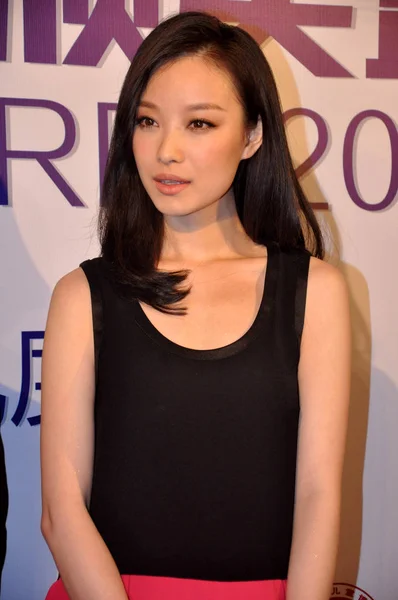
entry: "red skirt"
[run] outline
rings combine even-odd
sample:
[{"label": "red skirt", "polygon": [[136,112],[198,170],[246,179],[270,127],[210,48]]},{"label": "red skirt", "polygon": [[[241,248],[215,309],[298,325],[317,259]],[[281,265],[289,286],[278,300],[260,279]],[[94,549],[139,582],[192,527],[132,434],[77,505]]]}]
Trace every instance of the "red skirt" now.
[{"label": "red skirt", "polygon": [[[139,575],[127,575],[122,578],[129,600],[243,600],[286,600],[286,581],[280,580],[233,582],[222,582],[202,580]],[[60,578],[50,589],[45,600],[70,600],[61,579]]]}]

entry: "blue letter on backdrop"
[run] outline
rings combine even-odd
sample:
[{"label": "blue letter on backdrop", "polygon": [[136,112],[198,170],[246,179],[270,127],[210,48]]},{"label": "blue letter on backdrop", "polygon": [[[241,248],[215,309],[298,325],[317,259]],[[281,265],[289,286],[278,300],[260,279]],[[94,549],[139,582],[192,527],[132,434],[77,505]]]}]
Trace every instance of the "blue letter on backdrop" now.
[{"label": "blue letter on backdrop", "polygon": [[[44,331],[27,331],[21,333],[22,353],[22,380],[19,400],[17,408],[11,420],[17,426],[21,424],[25,418],[29,409],[32,369],[31,358],[42,358],[42,349],[31,349],[31,340],[40,340],[44,339]],[[40,424],[40,415],[27,418],[31,426],[38,425]],[[35,382],[35,390],[41,390],[41,382]]]}]

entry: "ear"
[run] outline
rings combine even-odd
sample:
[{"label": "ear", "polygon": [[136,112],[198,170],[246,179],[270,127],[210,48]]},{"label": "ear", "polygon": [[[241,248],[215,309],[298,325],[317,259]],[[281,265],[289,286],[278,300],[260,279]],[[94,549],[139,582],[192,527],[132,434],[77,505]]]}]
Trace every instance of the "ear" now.
[{"label": "ear", "polygon": [[246,135],[246,142],[241,158],[241,160],[251,158],[262,144],[263,136],[263,130],[261,117],[259,115],[256,127],[249,130]]}]

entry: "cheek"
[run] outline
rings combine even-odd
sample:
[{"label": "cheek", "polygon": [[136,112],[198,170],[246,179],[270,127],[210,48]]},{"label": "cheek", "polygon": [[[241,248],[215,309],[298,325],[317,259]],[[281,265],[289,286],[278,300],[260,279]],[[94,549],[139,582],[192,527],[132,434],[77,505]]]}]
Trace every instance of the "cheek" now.
[{"label": "cheek", "polygon": [[[191,163],[196,172],[204,170],[208,178],[212,174],[219,178],[221,173],[227,177],[234,176],[237,168],[240,161],[243,149],[242,140],[235,135],[226,135],[224,131],[221,136],[212,136],[207,140],[199,141],[192,143],[192,139],[187,142],[185,153],[185,160]],[[138,133],[132,137],[132,149],[140,175],[143,175],[145,170],[153,166],[154,140],[149,136],[143,136]]]},{"label": "cheek", "polygon": [[218,139],[214,137],[209,144],[203,146],[198,146],[195,152],[195,159],[198,165],[202,167],[209,173],[210,172],[220,175],[220,169],[227,175],[236,170],[240,161],[243,149],[241,142],[234,137],[222,138]]},{"label": "cheek", "polygon": [[139,170],[148,163],[150,156],[150,145],[146,139],[139,135],[134,135],[132,142],[132,149],[137,166]]}]

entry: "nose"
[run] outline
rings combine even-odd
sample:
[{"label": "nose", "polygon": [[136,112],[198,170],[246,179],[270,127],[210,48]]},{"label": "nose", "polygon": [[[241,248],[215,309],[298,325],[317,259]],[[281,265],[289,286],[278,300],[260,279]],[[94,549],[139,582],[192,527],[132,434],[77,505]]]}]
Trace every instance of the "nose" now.
[{"label": "nose", "polygon": [[183,152],[181,136],[178,131],[173,131],[165,132],[162,137],[160,143],[158,150],[158,161],[164,164],[168,164],[172,162],[181,162],[184,158],[184,152]]}]

